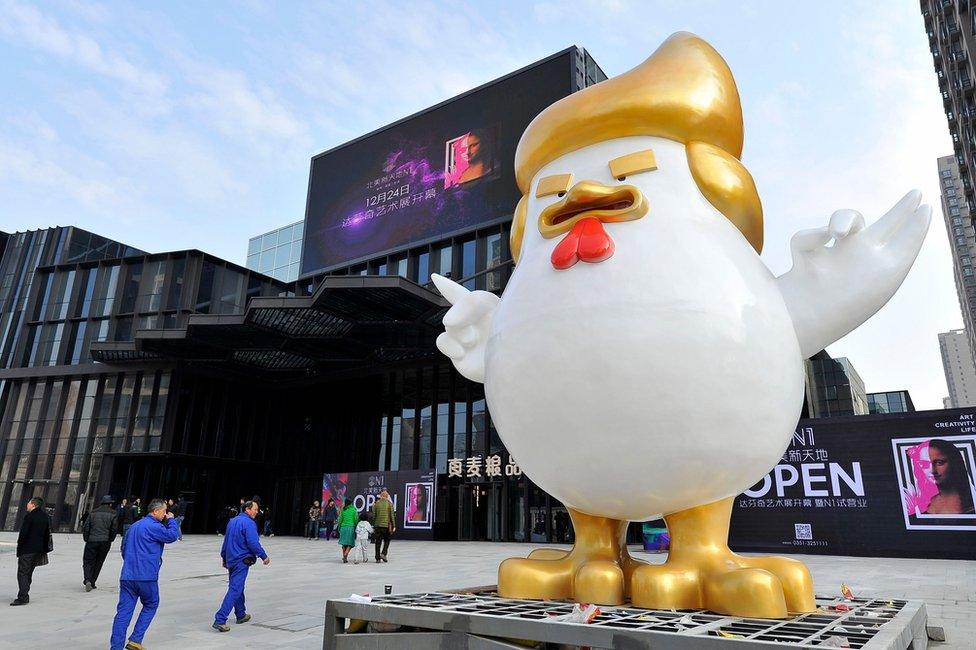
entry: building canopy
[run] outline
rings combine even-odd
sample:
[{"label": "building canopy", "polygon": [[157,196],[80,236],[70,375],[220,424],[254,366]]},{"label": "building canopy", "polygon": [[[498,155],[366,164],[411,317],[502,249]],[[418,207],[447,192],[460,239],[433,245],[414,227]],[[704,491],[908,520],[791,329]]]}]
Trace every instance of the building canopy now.
[{"label": "building canopy", "polygon": [[438,293],[397,276],[330,276],[323,279],[313,295],[304,297],[254,297],[241,314],[192,314],[184,328],[139,330],[131,342],[102,342],[91,345],[93,359],[105,363],[140,362],[153,359],[177,359],[200,364],[237,367],[248,372],[260,372],[270,379],[288,379],[339,370],[352,370],[427,357],[437,354],[435,340],[441,329],[440,321],[450,304]]}]

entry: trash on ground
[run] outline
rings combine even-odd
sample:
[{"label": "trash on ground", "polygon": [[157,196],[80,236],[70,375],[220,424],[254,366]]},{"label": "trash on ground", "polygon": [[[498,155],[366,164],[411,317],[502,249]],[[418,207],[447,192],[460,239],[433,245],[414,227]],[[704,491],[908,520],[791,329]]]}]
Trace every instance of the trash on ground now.
[{"label": "trash on ground", "polygon": [[600,608],[595,605],[585,604],[575,604],[572,611],[566,614],[556,615],[551,615],[544,621],[549,622],[564,622],[582,624],[587,624],[592,622],[601,612]]}]

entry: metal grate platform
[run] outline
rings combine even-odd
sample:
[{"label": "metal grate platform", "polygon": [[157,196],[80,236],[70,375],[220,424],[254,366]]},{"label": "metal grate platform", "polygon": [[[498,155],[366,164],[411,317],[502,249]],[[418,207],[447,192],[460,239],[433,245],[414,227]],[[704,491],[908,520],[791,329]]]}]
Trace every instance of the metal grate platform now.
[{"label": "metal grate platform", "polygon": [[[601,612],[589,625],[546,621],[555,615],[571,613],[573,603],[506,599],[489,590],[468,591],[379,596],[367,604],[337,599],[327,602],[324,647],[348,650],[398,648],[516,648],[514,639],[544,643],[580,645],[596,648],[643,648],[668,649],[713,648],[810,648],[843,647],[870,650],[923,650],[926,643],[924,602],[859,598],[848,600],[817,598],[818,611],[785,620],[737,618],[700,611],[645,610],[628,607],[601,607]],[[366,631],[354,634],[346,633],[345,619],[367,621]],[[832,607],[842,604],[850,607],[850,611],[837,611]],[[843,636],[848,645],[839,645]]]}]

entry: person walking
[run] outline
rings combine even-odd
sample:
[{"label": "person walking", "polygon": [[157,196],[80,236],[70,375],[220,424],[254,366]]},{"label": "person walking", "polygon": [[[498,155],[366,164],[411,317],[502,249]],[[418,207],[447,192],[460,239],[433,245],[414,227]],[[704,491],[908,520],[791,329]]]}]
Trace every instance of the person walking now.
[{"label": "person walking", "polygon": [[187,506],[184,497],[180,496],[170,507],[170,512],[172,512],[181,532],[179,540],[182,540],[182,530],[186,515]]},{"label": "person walking", "polygon": [[307,513],[308,517],[305,534],[307,539],[318,539],[319,533],[319,523],[322,513],[320,506],[320,502],[316,500],[311,505]]},{"label": "person walking", "polygon": [[53,550],[53,544],[50,526],[50,520],[43,507],[45,501],[38,497],[32,497],[26,505],[27,513],[24,517],[18,537],[16,552],[18,563],[17,567],[18,595],[16,599],[9,604],[13,606],[27,605],[30,601],[29,594],[34,569],[38,566],[45,566],[48,562],[47,553]]},{"label": "person walking", "polygon": [[330,540],[335,528],[336,521],[338,517],[338,510],[334,499],[330,498],[325,508],[323,509],[322,520],[326,535],[325,540]]},{"label": "person walking", "polygon": [[367,515],[362,518],[358,523],[356,527],[356,540],[357,544],[354,557],[354,564],[360,564],[360,559],[364,563],[368,563],[367,548],[370,536],[373,534],[374,530],[369,520]]},{"label": "person walking", "polygon": [[130,500],[123,500],[123,506],[120,518],[121,530],[123,539],[129,528],[135,523],[138,518],[138,508],[135,497]]},{"label": "person walking", "polygon": [[374,528],[373,536],[375,547],[375,562],[388,562],[387,556],[392,536],[395,531],[395,510],[388,491],[384,489],[380,492],[380,497],[375,503],[373,508],[374,520],[373,524]]},{"label": "person walking", "polygon": [[244,591],[249,568],[260,558],[266,566],[272,561],[261,545],[255,519],[259,512],[259,505],[253,501],[247,501],[243,512],[228,523],[221,550],[222,566],[228,570],[229,578],[228,589],[216,614],[212,627],[220,632],[227,632],[231,629],[226,623],[233,607],[237,623],[242,624],[251,620],[251,615],[246,613]]},{"label": "person walking", "polygon": [[97,580],[112,543],[120,531],[117,513],[112,506],[113,500],[111,496],[106,495],[101,498],[99,506],[88,517],[82,527],[83,538],[85,542],[83,558],[83,583],[87,593],[96,588]]},{"label": "person walking", "polygon": [[[148,515],[132,524],[122,539],[121,548],[123,564],[120,576],[120,588],[117,610],[113,623],[110,644],[111,650],[143,650],[142,641],[159,606],[158,578],[165,544],[176,542],[179,537],[179,529],[163,500],[155,499],[148,504]],[[138,599],[142,607],[131,634],[126,643],[125,636]]]},{"label": "person walking", "polygon": [[356,544],[356,527],[358,523],[358,512],[351,499],[346,497],[344,507],[339,515],[339,543],[342,548],[342,559],[343,563],[348,563],[348,556],[350,551]]}]

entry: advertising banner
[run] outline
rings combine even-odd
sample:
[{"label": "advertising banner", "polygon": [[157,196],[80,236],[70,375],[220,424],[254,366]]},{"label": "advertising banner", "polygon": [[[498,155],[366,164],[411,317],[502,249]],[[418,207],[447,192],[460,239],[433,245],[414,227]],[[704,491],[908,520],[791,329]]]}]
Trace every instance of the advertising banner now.
[{"label": "advertising banner", "polygon": [[976,559],[976,484],[976,409],[959,409],[913,413],[801,420],[780,463],[762,480],[734,500],[730,542],[736,550],[871,556]]},{"label": "advertising banner", "polygon": [[301,269],[302,275],[372,257],[411,245],[442,238],[510,217],[520,197],[515,181],[513,164],[516,145],[527,124],[547,106],[572,92],[572,56],[567,53],[533,66],[313,158],[311,167]]},{"label": "advertising banner", "polygon": [[436,490],[436,470],[412,470],[345,473],[327,473],[323,475],[322,492],[322,503],[327,503],[332,498],[339,504],[349,497],[361,515],[371,509],[384,488],[388,491],[393,502],[397,525],[396,538],[425,540],[433,538],[433,525],[435,520]]}]

